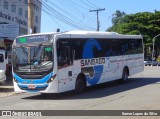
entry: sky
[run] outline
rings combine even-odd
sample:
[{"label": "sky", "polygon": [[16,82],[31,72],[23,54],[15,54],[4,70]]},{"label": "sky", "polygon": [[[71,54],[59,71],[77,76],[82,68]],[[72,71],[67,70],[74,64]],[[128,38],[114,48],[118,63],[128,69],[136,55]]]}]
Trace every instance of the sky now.
[{"label": "sky", "polygon": [[90,12],[90,10],[103,9],[105,8],[105,10],[99,12],[100,31],[104,31],[108,28],[112,26],[112,22],[111,21],[112,17],[116,10],[119,10],[126,13],[127,14],[134,14],[140,12],[153,12],[156,10],[160,11],[160,0],[42,0],[43,7],[42,7],[41,28],[41,32],[54,32],[58,29],[63,32],[65,31],[78,30],[96,30],[97,26],[97,17],[96,12]]}]

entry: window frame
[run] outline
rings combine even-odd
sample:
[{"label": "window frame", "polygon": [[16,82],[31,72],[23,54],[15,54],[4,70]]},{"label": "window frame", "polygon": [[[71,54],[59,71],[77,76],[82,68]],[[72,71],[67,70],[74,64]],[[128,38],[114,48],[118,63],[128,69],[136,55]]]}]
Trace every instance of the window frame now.
[{"label": "window frame", "polygon": [[12,4],[11,7],[11,11],[12,13],[16,13],[16,5]]},{"label": "window frame", "polygon": [[20,6],[18,9],[18,14],[19,16],[23,16],[23,10]]},{"label": "window frame", "polygon": [[63,39],[58,39],[57,42],[57,61],[59,69],[73,65],[73,51],[70,39],[67,39],[63,38],[65,39],[61,38]]},{"label": "window frame", "polygon": [[9,3],[6,1],[4,1],[4,8],[8,10],[9,6]]}]

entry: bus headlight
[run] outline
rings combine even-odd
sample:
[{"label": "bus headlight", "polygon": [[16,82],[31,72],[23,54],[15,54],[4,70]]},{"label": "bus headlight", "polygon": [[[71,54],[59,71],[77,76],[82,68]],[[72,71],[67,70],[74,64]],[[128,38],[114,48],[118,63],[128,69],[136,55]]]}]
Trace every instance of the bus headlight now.
[{"label": "bus headlight", "polygon": [[50,83],[55,79],[56,75],[56,74],[50,78],[47,82],[48,83]]}]

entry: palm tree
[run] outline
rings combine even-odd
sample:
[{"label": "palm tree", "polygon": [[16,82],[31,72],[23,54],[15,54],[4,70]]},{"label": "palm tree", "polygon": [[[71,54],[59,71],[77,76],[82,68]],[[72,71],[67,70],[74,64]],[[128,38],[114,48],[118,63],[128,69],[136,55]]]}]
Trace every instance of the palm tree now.
[{"label": "palm tree", "polygon": [[126,14],[125,12],[122,12],[118,10],[116,10],[116,11],[112,16],[112,21],[113,25],[118,24]]}]

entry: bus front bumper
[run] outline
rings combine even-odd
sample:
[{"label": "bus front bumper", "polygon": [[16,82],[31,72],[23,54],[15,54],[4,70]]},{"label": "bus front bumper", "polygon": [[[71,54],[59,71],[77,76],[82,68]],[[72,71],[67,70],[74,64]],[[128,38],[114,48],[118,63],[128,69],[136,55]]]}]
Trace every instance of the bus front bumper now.
[{"label": "bus front bumper", "polygon": [[47,90],[45,89],[49,86],[48,85],[47,83],[41,84],[20,84],[19,82],[18,87],[22,90],[27,90],[30,91],[30,90],[34,91],[32,90],[36,91]]}]

